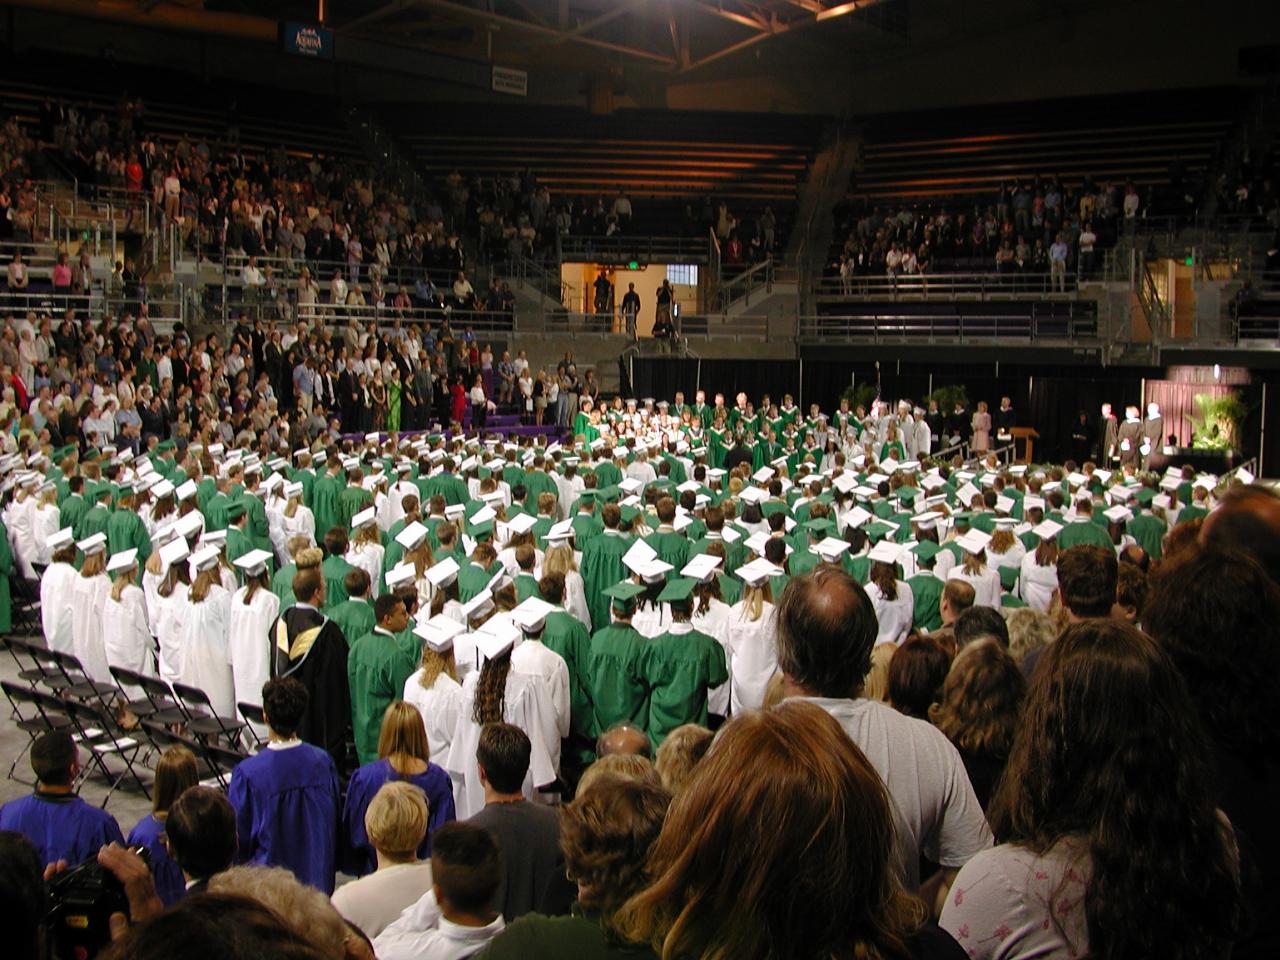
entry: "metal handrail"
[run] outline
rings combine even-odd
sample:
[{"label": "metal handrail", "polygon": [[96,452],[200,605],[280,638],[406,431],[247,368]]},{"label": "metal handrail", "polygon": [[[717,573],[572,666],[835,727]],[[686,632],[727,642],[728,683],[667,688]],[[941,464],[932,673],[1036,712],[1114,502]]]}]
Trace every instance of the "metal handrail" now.
[{"label": "metal handrail", "polygon": [[763,287],[767,291],[771,290],[773,284],[776,264],[772,256],[767,256],[764,260],[747,268],[734,276],[725,278],[722,266],[718,289],[721,309],[726,310],[737,303],[749,299],[752,293]]},{"label": "metal handrail", "polygon": [[877,314],[843,316],[821,315],[799,317],[798,338],[812,342],[841,341],[901,342],[911,340],[947,342],[1069,342],[1097,342],[1101,335],[1099,320],[1093,316],[1062,316],[1010,315],[985,313],[945,315],[915,314]]},{"label": "metal handrail", "polygon": [[608,237],[569,235],[559,237],[560,261],[576,262],[580,260],[584,262],[625,263],[708,262],[712,256],[712,246],[706,239],[681,237],[641,236],[620,234]]},{"label": "metal handrail", "polygon": [[868,299],[897,299],[901,297],[946,299],[976,295],[984,299],[995,296],[1046,294],[1051,295],[1078,295],[1079,276],[1073,271],[1067,271],[1063,279],[1063,291],[1054,290],[1052,273],[993,273],[926,273],[887,275],[857,275],[847,279],[839,277],[824,277],[817,282],[816,293],[820,301]]}]

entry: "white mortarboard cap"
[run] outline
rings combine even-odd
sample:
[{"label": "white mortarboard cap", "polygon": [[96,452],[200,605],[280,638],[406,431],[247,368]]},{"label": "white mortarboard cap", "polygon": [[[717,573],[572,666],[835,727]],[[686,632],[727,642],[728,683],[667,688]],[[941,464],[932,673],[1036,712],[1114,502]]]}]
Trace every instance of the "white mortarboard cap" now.
[{"label": "white mortarboard cap", "polygon": [[1152,500],[1152,506],[1161,509],[1169,509],[1172,505],[1172,499],[1166,494],[1162,494],[1155,496]]},{"label": "white mortarboard cap", "polygon": [[759,483],[764,483],[769,481],[775,475],[775,471],[770,467],[761,467],[761,468],[753,473],[752,479]]},{"label": "white mortarboard cap", "polygon": [[395,537],[396,542],[407,551],[416,549],[427,538],[428,530],[425,525],[417,521],[412,521],[403,528]]},{"label": "white mortarboard cap", "polygon": [[739,499],[748,503],[754,502],[759,503],[763,502],[768,499],[768,494],[763,490],[757,487],[751,486],[743,488],[739,495]]},{"label": "white mortarboard cap", "polygon": [[91,536],[77,543],[77,548],[86,556],[96,553],[105,552],[107,541],[105,534],[99,533]]},{"label": "white mortarboard cap", "polygon": [[526,632],[536,632],[541,630],[547,616],[551,613],[557,611],[556,607],[537,596],[530,596],[511,611],[510,616],[512,621]]},{"label": "white mortarboard cap", "polygon": [[897,470],[900,466],[898,462],[892,458],[888,458],[881,461],[878,468],[886,473],[891,474]]},{"label": "white mortarboard cap", "polygon": [[1023,501],[1024,516],[1029,511],[1033,509],[1045,510],[1045,503],[1044,498],[1032,496],[1024,496]]},{"label": "white mortarboard cap", "polygon": [[1112,475],[1112,471],[1104,469],[1098,468],[1093,471],[1093,477],[1095,478],[1104,484],[1108,482]]},{"label": "white mortarboard cap", "polygon": [[525,513],[517,514],[517,515],[507,522],[507,527],[510,532],[515,535],[519,535],[527,533],[533,529],[537,522],[536,518]]},{"label": "white mortarboard cap", "polygon": [[193,572],[201,572],[213,569],[217,566],[220,556],[220,550],[213,546],[204,546],[190,556],[190,562]]},{"label": "white mortarboard cap", "polygon": [[175,564],[183,561],[191,554],[186,540],[180,536],[166,543],[160,550],[160,558],[166,568],[171,567]]},{"label": "white mortarboard cap", "polygon": [[216,531],[210,530],[206,530],[200,541],[201,545],[213,545],[219,548],[227,541],[227,530],[222,530]]},{"label": "white mortarboard cap", "polygon": [[996,510],[1005,514],[1009,514],[1014,510],[1016,503],[1013,498],[1004,496],[997,497],[995,506]]},{"label": "white mortarboard cap", "polygon": [[246,575],[254,576],[265,572],[272,555],[269,551],[261,550],[253,550],[233,560],[233,565],[243,570]]},{"label": "white mortarboard cap", "polygon": [[450,617],[440,614],[416,625],[413,632],[424,641],[428,648],[435,652],[440,653],[451,648],[455,637],[466,630],[465,626]]},{"label": "white mortarboard cap", "polygon": [[1001,529],[1012,530],[1018,525],[1019,521],[1011,517],[997,517],[994,522],[996,528]]},{"label": "white mortarboard cap", "polygon": [[393,590],[400,586],[413,582],[416,577],[416,566],[410,562],[401,562],[383,575],[388,590]]},{"label": "white mortarboard cap", "polygon": [[783,573],[781,569],[768,561],[761,558],[739,567],[735,574],[746,584],[750,586],[757,586],[763,584],[771,577]]},{"label": "white mortarboard cap", "polygon": [[456,504],[452,505],[447,505],[444,512],[446,517],[451,520],[456,520],[460,518],[465,514],[466,506],[463,504]]},{"label": "white mortarboard cap", "polygon": [[673,521],[673,530],[677,532],[681,532],[691,526],[693,522],[692,518],[687,514],[679,512]]},{"label": "white mortarboard cap", "polygon": [[491,591],[486,587],[470,600],[463,604],[463,613],[469,620],[483,614],[487,608],[493,606],[493,600]]},{"label": "white mortarboard cap", "polygon": [[1161,479],[1159,484],[1160,488],[1169,491],[1175,491],[1181,486],[1182,482],[1180,475],[1167,475]]},{"label": "white mortarboard cap", "polygon": [[175,530],[181,537],[191,537],[200,533],[203,527],[203,518],[198,512],[193,511],[176,520]]},{"label": "white mortarboard cap", "polygon": [[955,541],[964,550],[972,554],[976,554],[984,550],[991,540],[991,536],[983,531],[975,529],[971,529]]},{"label": "white mortarboard cap", "polygon": [[957,501],[967,507],[971,504],[973,498],[981,492],[970,483],[966,483],[956,491]]},{"label": "white mortarboard cap", "polygon": [[734,543],[742,538],[742,534],[739,531],[727,526],[722,529],[721,533],[723,540],[728,543]]},{"label": "white mortarboard cap", "polygon": [[722,558],[706,554],[699,554],[691,559],[680,571],[680,575],[701,581],[707,581],[717,570],[723,562]]},{"label": "white mortarboard cap", "polygon": [[574,533],[571,521],[566,520],[555,524],[550,528],[545,536],[545,540],[549,543],[553,543],[565,542],[573,537]]},{"label": "white mortarboard cap", "polygon": [[153,484],[151,488],[152,494],[158,499],[174,495],[175,491],[174,485],[168,480],[162,478]]},{"label": "white mortarboard cap", "polygon": [[1057,536],[1063,528],[1062,525],[1052,520],[1046,520],[1031,529],[1034,534],[1042,539],[1051,539]]},{"label": "white mortarboard cap", "polygon": [[492,660],[501,656],[511,649],[521,638],[521,630],[506,617],[495,616],[488,621],[471,636],[477,648],[486,660]]},{"label": "white mortarboard cap", "polygon": [[57,551],[74,543],[73,527],[66,527],[55,532],[48,537],[46,543],[48,548],[52,551]]},{"label": "white mortarboard cap", "polygon": [[197,484],[192,480],[187,480],[176,488],[176,494],[179,501],[186,501],[197,495]]},{"label": "white mortarboard cap", "polygon": [[827,562],[835,562],[844,553],[849,550],[850,546],[848,542],[836,537],[827,537],[814,545],[813,549]]},{"label": "white mortarboard cap", "polygon": [[934,529],[940,516],[937,512],[927,511],[910,518],[910,522],[919,529],[925,530]]},{"label": "white mortarboard cap", "polygon": [[626,477],[618,485],[619,489],[629,494],[633,494],[638,493],[643,488],[644,484],[639,480],[631,477]]},{"label": "white mortarboard cap", "polygon": [[136,564],[137,553],[137,549],[130,549],[113,554],[109,559],[107,566],[107,572],[113,572],[130,568]]},{"label": "white mortarboard cap", "polygon": [[289,482],[284,485],[283,494],[286,498],[290,499],[296,496],[302,496],[306,490],[301,482]]},{"label": "white mortarboard cap", "polygon": [[885,540],[880,540],[867,555],[874,562],[882,562],[890,564],[896,564],[903,551],[902,545]]},{"label": "white mortarboard cap", "polygon": [[472,525],[477,525],[489,522],[495,520],[497,515],[493,508],[485,506],[476,511],[470,518],[468,522]]},{"label": "white mortarboard cap", "polygon": [[376,511],[372,506],[360,511],[352,516],[351,525],[351,530],[356,530],[376,523]]},{"label": "white mortarboard cap", "polygon": [[1113,523],[1121,523],[1125,522],[1131,518],[1130,510],[1126,507],[1117,505],[1103,511],[1104,516]]},{"label": "white mortarboard cap", "polygon": [[844,520],[847,527],[855,528],[860,527],[873,519],[873,515],[868,511],[861,507],[854,507],[845,515]]},{"label": "white mortarboard cap", "polygon": [[425,576],[432,585],[438,587],[446,586],[456,579],[460,569],[455,559],[447,557],[426,570]]},{"label": "white mortarboard cap", "polygon": [[643,540],[636,540],[623,556],[623,564],[634,572],[639,573],[639,567],[657,557],[657,552]]},{"label": "white mortarboard cap", "polygon": [[1088,482],[1088,478],[1083,473],[1077,472],[1071,472],[1066,477],[1067,481],[1074,487],[1079,487],[1084,485]]}]

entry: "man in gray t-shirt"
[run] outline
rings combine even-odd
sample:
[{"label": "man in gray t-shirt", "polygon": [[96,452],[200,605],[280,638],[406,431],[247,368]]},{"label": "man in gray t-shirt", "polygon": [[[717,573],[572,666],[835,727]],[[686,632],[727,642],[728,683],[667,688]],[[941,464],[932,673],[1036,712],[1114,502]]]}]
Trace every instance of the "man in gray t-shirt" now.
[{"label": "man in gray t-shirt", "polygon": [[905,716],[886,704],[864,698],[862,691],[879,625],[870,599],[857,581],[839,568],[821,567],[811,575],[792,579],[781,597],[776,616],[777,657],[786,695],[807,698],[831,714],[861,749],[884,782],[895,809],[902,874],[906,886],[913,892],[920,887],[919,862],[921,855],[943,867],[923,892],[932,904],[968,859],[992,845],[993,837],[956,747],[938,730],[926,722]]},{"label": "man in gray t-shirt", "polygon": [[498,901],[506,923],[538,908],[548,882],[564,868],[559,843],[559,821],[555,809],[524,800],[522,787],[530,762],[531,745],[528,737],[518,726],[502,723],[485,725],[481,733],[477,750],[477,760],[485,794],[485,807],[467,821],[490,831],[498,843],[502,872]]}]

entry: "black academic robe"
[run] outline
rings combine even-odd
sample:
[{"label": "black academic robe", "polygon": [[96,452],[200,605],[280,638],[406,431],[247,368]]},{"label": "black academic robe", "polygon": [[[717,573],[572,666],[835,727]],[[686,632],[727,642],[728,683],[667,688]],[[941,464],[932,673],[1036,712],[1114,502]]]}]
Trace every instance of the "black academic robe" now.
[{"label": "black academic robe", "polygon": [[298,734],[301,739],[329,752],[339,771],[345,775],[351,768],[348,758],[348,744],[351,739],[351,708],[347,669],[348,644],[339,626],[314,608],[303,606],[291,606],[283,611],[272,628],[273,650],[272,677],[292,676],[302,682],[309,692],[310,700]]}]

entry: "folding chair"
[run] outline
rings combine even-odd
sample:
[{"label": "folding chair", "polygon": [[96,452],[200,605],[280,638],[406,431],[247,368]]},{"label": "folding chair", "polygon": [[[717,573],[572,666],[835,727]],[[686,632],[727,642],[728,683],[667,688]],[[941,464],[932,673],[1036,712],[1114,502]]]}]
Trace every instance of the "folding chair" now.
[{"label": "folding chair", "polygon": [[142,720],[142,727],[157,749],[162,752],[172,746],[180,745],[188,749],[194,756],[199,769],[200,785],[219,788],[225,791],[227,787],[227,782],[219,765],[211,761],[206,748],[206,744],[177,733],[162,724],[150,719]]},{"label": "folding chair", "polygon": [[173,699],[173,694],[167,683],[162,679],[135,674],[134,683],[142,688],[153,709],[148,718],[164,725],[174,726],[188,723],[190,718],[186,710]]},{"label": "folding chair", "polygon": [[[150,790],[138,774],[134,764],[144,743],[139,738],[122,733],[109,715],[99,706],[92,702],[64,701],[66,712],[76,730],[78,743],[87,753],[89,761],[82,770],[80,782],[86,780],[93,768],[99,770],[109,784],[101,806],[105,808],[116,788],[128,777],[134,781],[145,796],[150,800]],[[124,764],[124,769],[118,773],[113,772],[106,762],[107,758],[114,755]]]},{"label": "folding chair", "polygon": [[265,714],[261,706],[238,701],[237,707],[240,714],[246,722],[246,728],[253,740],[256,748],[262,748],[265,742],[258,734],[255,725],[266,728],[267,724]]},{"label": "folding chair", "polygon": [[[46,648],[36,644],[30,644],[11,635],[8,640],[10,654],[18,665],[18,677],[32,686],[39,684],[46,686],[51,690],[60,690],[67,685],[63,680],[63,673]],[[23,668],[23,658],[27,659],[28,666]]]},{"label": "folding chair", "polygon": [[199,737],[223,737],[227,743],[235,743],[246,724],[235,719],[218,716],[206,693],[198,688],[175,682],[172,686],[174,693],[182,707],[187,710],[190,717],[189,726],[192,733]]},{"label": "folding chair", "polygon": [[204,742],[205,758],[209,765],[215,772],[215,777],[224,790],[228,789],[232,772],[239,763],[247,758],[247,754],[236,749],[228,748],[213,742]]},{"label": "folding chair", "polygon": [[0,680],[0,685],[15,715],[17,728],[27,734],[28,741],[25,747],[16,754],[8,772],[7,778],[33,787],[35,783],[14,775],[21,759],[27,754],[37,738],[45,733],[55,730],[65,729],[71,725],[70,719],[60,714],[45,715],[31,688],[5,680]]},{"label": "folding chair", "polygon": [[112,666],[108,668],[116,684],[117,690],[121,701],[130,712],[140,720],[155,713],[157,708],[143,690],[143,696],[139,698],[130,698],[127,688],[141,688],[141,677],[138,673],[116,666]]},{"label": "folding chair", "polygon": [[72,654],[49,650],[50,657],[57,666],[67,684],[63,691],[64,695],[84,702],[101,703],[105,698],[114,696],[116,689],[114,684],[94,680],[89,677],[78,657]]},{"label": "folding chair", "polygon": [[10,577],[12,629],[15,633],[38,635],[42,633],[41,603],[39,589],[39,580],[28,580],[16,571]]}]

